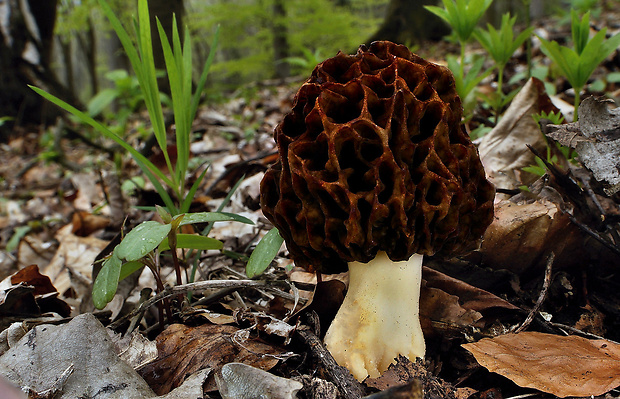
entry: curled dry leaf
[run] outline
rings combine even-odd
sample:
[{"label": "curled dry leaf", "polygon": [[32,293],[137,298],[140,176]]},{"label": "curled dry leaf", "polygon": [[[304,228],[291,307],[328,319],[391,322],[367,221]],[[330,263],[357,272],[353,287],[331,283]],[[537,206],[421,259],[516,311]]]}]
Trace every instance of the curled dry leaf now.
[{"label": "curled dry leaf", "polygon": [[610,196],[620,191],[620,169],[617,161],[620,156],[620,107],[612,110],[608,108],[609,101],[588,96],[579,107],[579,122],[559,126],[547,125],[545,134],[563,145],[575,148],[580,160],[587,168],[591,170],[598,181],[604,184],[605,190]]},{"label": "curled dry leaf", "polygon": [[477,342],[463,345],[464,348],[471,352],[479,363],[490,371],[508,378],[520,386],[532,388],[561,397],[574,396],[580,397],[601,395],[620,385],[620,345],[604,340],[590,340],[575,336],[559,336],[535,332],[524,332],[517,334],[508,334],[491,339],[486,338]]},{"label": "curled dry leaf", "polygon": [[70,316],[71,310],[69,305],[58,297],[58,292],[48,277],[40,273],[37,265],[30,265],[3,280],[0,284],[0,330],[8,327],[12,320],[11,317],[37,317],[46,312],[53,312],[64,317]]},{"label": "curled dry leaf", "polygon": [[540,201],[524,204],[517,204],[507,201],[496,203],[494,220],[485,233],[481,249],[483,263],[493,268],[509,270],[519,275],[535,267],[544,267],[546,257],[552,250],[556,256],[556,264],[567,266],[572,265],[584,259],[587,254],[583,249],[583,237],[565,214],[561,213],[553,203],[546,201]]},{"label": "curled dry leaf", "polygon": [[158,359],[147,365],[139,371],[155,392],[161,395],[180,385],[184,380],[186,376],[205,368],[218,372],[224,364],[231,362],[241,362],[266,370],[270,369],[276,365],[278,360],[269,355],[280,353],[278,349],[254,339],[248,339],[241,342],[238,338],[239,329],[229,325],[205,325],[193,327],[177,324],[173,324],[158,336],[156,340],[159,354]]},{"label": "curled dry leaf", "polygon": [[518,172],[521,168],[535,164],[535,157],[525,145],[528,144],[540,151],[544,150],[546,144],[539,127],[532,115],[542,112],[559,111],[551,102],[545,91],[543,82],[535,78],[531,78],[516,96],[500,121],[494,129],[483,137],[479,147],[480,157],[490,180],[496,187],[505,189],[516,188],[520,185],[533,182],[535,176],[519,176]]},{"label": "curled dry leaf", "polygon": [[426,287],[438,289],[457,297],[460,305],[464,309],[471,311],[479,312],[481,315],[486,316],[497,310],[510,311],[520,310],[520,308],[489,292],[471,285],[461,280],[449,276],[436,270],[424,266],[423,271],[423,276],[426,282]]},{"label": "curled dry leaf", "polygon": [[216,374],[216,379],[220,394],[223,399],[250,399],[254,398],[273,399],[292,399],[296,397],[296,394],[303,386],[300,382],[276,376],[263,370],[241,363],[228,363],[222,367],[221,373]]}]

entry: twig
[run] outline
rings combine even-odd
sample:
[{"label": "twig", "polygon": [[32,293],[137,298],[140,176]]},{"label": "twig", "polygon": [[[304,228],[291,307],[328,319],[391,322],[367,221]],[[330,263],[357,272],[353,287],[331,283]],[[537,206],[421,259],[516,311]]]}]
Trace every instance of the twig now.
[{"label": "twig", "polygon": [[[552,326],[561,330],[567,330],[575,334],[576,335],[581,336],[585,338],[605,340],[615,344],[620,345],[620,343],[601,336],[583,331],[571,326],[559,323],[549,322]],[[563,332],[569,335],[564,331]]]},{"label": "twig", "polygon": [[616,245],[610,242],[595,231],[590,228],[584,224],[579,222],[574,216],[569,213],[565,213],[571,221],[573,223],[579,228],[587,234],[594,238],[594,239],[598,241],[613,252],[618,255],[620,255],[620,248]]},{"label": "twig", "polygon": [[552,251],[547,258],[547,262],[543,284],[542,288],[536,303],[534,307],[530,311],[524,322],[513,333],[518,333],[526,329],[530,324],[534,318],[543,303],[545,299],[551,282],[551,277],[555,255]]},{"label": "twig", "polygon": [[268,281],[250,280],[209,280],[179,285],[172,287],[167,287],[147,301],[144,302],[123,317],[110,324],[109,328],[114,329],[121,325],[127,318],[130,318],[144,311],[155,304],[171,296],[182,294],[184,295],[190,292],[200,292],[212,289],[226,289],[256,288],[258,287],[273,292],[277,295],[287,299],[294,299],[293,295],[286,293],[271,285]]},{"label": "twig", "polygon": [[348,399],[359,399],[365,395],[363,387],[350,373],[347,369],[337,364],[333,357],[324,346],[319,338],[312,332],[310,328],[306,326],[302,326],[297,330],[297,334],[301,339],[309,348],[314,358],[321,364],[331,380],[338,388],[343,398]]}]

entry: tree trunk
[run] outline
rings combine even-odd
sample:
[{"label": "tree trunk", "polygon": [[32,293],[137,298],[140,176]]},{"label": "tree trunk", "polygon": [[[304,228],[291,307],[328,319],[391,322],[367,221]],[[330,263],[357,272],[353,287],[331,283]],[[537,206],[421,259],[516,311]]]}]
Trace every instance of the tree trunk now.
[{"label": "tree trunk", "polygon": [[432,0],[390,0],[384,21],[376,33],[369,38],[368,43],[378,40],[389,40],[396,43],[407,44],[418,43],[424,40],[438,40],[450,32],[446,24],[438,17],[424,9],[424,5],[435,5],[436,1]]},{"label": "tree trunk", "polygon": [[6,0],[0,4],[0,56],[0,117],[11,117],[11,121],[0,126],[0,139],[6,139],[14,127],[30,124],[52,123],[60,111],[27,87],[28,84],[37,86],[73,104],[79,105],[76,99],[58,80],[50,68],[50,58],[52,49],[57,0]]},{"label": "tree trunk", "polygon": [[[151,20],[151,33],[153,45],[154,59],[156,69],[165,70],[165,62],[163,52],[155,18],[157,17],[171,44],[172,37],[173,16],[175,16],[178,29],[182,40],[185,27],[183,23],[184,9],[184,5],[183,0],[149,0],[148,4]],[[160,91],[170,94],[170,90],[169,83],[167,78],[158,79],[158,82]]]},{"label": "tree trunk", "polygon": [[273,22],[272,26],[273,34],[274,56],[275,66],[275,78],[283,78],[289,76],[290,72],[290,65],[282,60],[289,56],[289,47],[287,35],[286,20],[286,12],[283,0],[274,0],[273,9]]}]

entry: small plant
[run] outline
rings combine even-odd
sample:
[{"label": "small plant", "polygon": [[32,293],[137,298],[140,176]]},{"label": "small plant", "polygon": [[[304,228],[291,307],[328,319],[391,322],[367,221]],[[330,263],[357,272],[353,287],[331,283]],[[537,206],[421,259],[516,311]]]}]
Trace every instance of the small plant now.
[{"label": "small plant", "polygon": [[448,55],[446,57],[448,67],[453,73],[457,92],[462,100],[465,113],[464,111],[465,116],[470,115],[475,105],[475,100],[473,95],[474,91],[480,82],[489,75],[493,71],[490,69],[483,71],[484,61],[484,57],[474,57],[472,61],[469,62],[471,65],[470,69],[466,72],[461,73],[461,64],[456,56]]},{"label": "small plant", "polygon": [[561,112],[556,113],[553,111],[547,113],[543,111],[541,112],[533,115],[533,119],[538,123],[540,124],[540,120],[545,119],[549,120],[552,124],[558,125],[563,123],[564,121],[564,117]]},{"label": "small plant", "polygon": [[[424,6],[427,10],[440,17],[450,25],[460,44],[460,49],[461,53],[459,70],[461,78],[465,76],[464,70],[465,60],[465,45],[471,37],[477,24],[492,2],[494,0],[442,0],[444,8],[433,6]],[[452,73],[456,74],[455,69]]]},{"label": "small plant", "polygon": [[506,65],[514,53],[530,36],[534,27],[529,27],[519,34],[515,39],[513,29],[516,20],[516,16],[511,18],[509,12],[502,16],[501,28],[497,30],[491,25],[487,23],[487,30],[477,29],[473,33],[475,37],[495,61],[495,66],[498,71],[496,95],[489,99],[490,104],[494,107],[496,123],[502,107],[506,105],[512,98],[515,94],[506,96],[503,92],[503,76]]},{"label": "small plant", "polygon": [[177,257],[177,249],[185,248],[199,250],[222,249],[223,245],[221,241],[202,235],[178,233],[180,227],[191,224],[224,221],[234,221],[251,224],[251,220],[235,214],[219,212],[209,212],[181,214],[174,217],[163,208],[157,207],[158,212],[163,222],[151,221],[146,221],[132,229],[114,249],[112,253],[104,259],[101,269],[93,285],[93,302],[98,309],[102,309],[113,299],[118,286],[118,282],[145,266],[149,268],[155,277],[158,291],[164,290],[164,286],[160,274],[160,253],[170,250],[178,284],[182,283],[180,262]]},{"label": "small plant", "polygon": [[474,106],[473,99],[470,95],[476,87],[484,78],[490,74],[491,70],[483,71],[484,58],[478,57],[469,63],[472,65],[466,73],[465,69],[466,60],[465,53],[465,45],[470,39],[480,19],[492,2],[492,0],[442,0],[444,8],[433,6],[423,6],[429,11],[440,17],[451,26],[453,32],[460,44],[460,60],[452,56],[447,56],[447,60],[448,66],[454,75],[457,91],[463,102],[465,110],[465,115],[469,115]]},{"label": "small plant", "polygon": [[321,54],[321,50],[317,49],[313,52],[307,48],[301,48],[302,56],[298,57],[288,57],[281,60],[278,62],[285,62],[298,69],[302,73],[307,73],[312,71],[316,65],[322,61],[324,57]]},{"label": "small plant", "polygon": [[[167,148],[166,126],[164,122],[163,109],[158,87],[153,55],[151,33],[147,0],[138,0],[138,18],[134,25],[137,33],[137,47],[132,41],[128,33],[105,0],[99,0],[102,9],[118,36],[131,63],[149,114],[154,134],[165,159],[168,171],[168,176],[121,137],[86,113],[79,110],[56,97],[36,87],[31,87],[35,92],[74,115],[83,122],[93,127],[104,136],[113,140],[130,153],[143,172],[152,183],[171,214],[176,215],[188,212],[193,197],[204,176],[204,171],[187,192],[185,186],[190,152],[189,148],[191,127],[214,55],[213,49],[205,64],[194,94],[192,96],[192,47],[189,29],[185,30],[185,42],[181,42],[175,19],[173,19],[173,29],[172,46],[158,19],[157,25],[164,53],[167,73],[170,85],[176,133],[177,161],[173,166]],[[217,41],[217,32],[211,47],[215,48]],[[172,191],[172,197],[164,186]]]},{"label": "small plant", "polygon": [[576,12],[571,10],[571,25],[573,44],[573,48],[559,45],[556,41],[548,41],[539,37],[542,44],[542,51],[556,63],[561,72],[566,78],[573,88],[575,93],[574,106],[574,122],[578,119],[577,115],[581,92],[596,67],[608,57],[620,44],[620,34],[615,35],[606,40],[607,27],[602,29],[590,38],[589,12],[585,14],[580,21]]}]

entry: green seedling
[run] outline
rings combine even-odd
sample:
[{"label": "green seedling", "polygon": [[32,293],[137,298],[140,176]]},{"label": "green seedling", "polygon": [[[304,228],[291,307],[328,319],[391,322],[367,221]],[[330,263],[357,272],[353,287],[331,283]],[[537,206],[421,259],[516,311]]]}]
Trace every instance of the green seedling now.
[{"label": "green seedling", "polygon": [[[460,44],[460,50],[461,52],[459,69],[461,77],[465,76],[464,68],[465,62],[465,45],[472,35],[476,26],[481,18],[492,2],[492,0],[442,0],[444,8],[433,6],[423,6],[429,11],[441,18],[450,25]],[[454,68],[452,73],[456,74]]]},{"label": "green seedling", "polygon": [[230,213],[218,212],[209,212],[182,214],[173,216],[164,209],[159,207],[157,209],[164,223],[153,221],[147,221],[140,224],[128,233],[103,262],[102,267],[93,285],[93,302],[98,309],[102,309],[113,299],[120,281],[145,266],[149,267],[156,279],[159,291],[163,290],[164,286],[159,274],[159,254],[169,250],[172,256],[177,277],[177,284],[181,284],[181,269],[176,254],[176,249],[213,250],[220,250],[223,246],[221,241],[201,235],[183,234],[178,232],[181,226],[200,223],[230,221],[252,224],[254,223],[245,217]]},{"label": "green seedling", "polygon": [[549,120],[552,124],[558,125],[563,123],[564,121],[564,117],[561,112],[557,112],[552,111],[548,113],[547,113],[543,111],[541,112],[533,115],[534,120],[539,124],[541,119],[545,119]]},{"label": "green seedling", "polygon": [[540,37],[543,52],[555,62],[561,72],[566,78],[573,88],[575,93],[574,104],[574,122],[578,119],[577,113],[580,100],[580,94],[596,67],[608,57],[620,44],[620,33],[606,39],[607,28],[603,28],[592,37],[590,35],[589,12],[585,14],[580,21],[576,12],[572,9],[571,14],[572,21],[571,25],[573,44],[573,48],[560,45],[555,41],[548,41]]},{"label": "green seedling", "polygon": [[[131,63],[148,111],[154,135],[165,159],[168,175],[163,172],[118,135],[86,113],[79,110],[56,97],[35,87],[30,87],[45,98],[74,115],[81,121],[91,126],[105,137],[113,140],[124,149],[129,152],[143,172],[151,182],[164,202],[171,214],[178,215],[188,211],[194,195],[204,176],[204,172],[187,192],[185,186],[189,158],[190,135],[191,127],[215,52],[211,51],[205,64],[194,94],[192,96],[192,48],[189,30],[185,30],[185,42],[181,42],[175,18],[173,21],[173,36],[171,45],[159,22],[157,24],[164,53],[167,75],[169,79],[176,132],[177,162],[173,165],[168,154],[166,128],[164,121],[163,110],[154,62],[148,6],[148,0],[138,0],[138,20],[134,21],[137,46],[133,42],[130,36],[105,0],[99,0],[102,9],[119,38]],[[218,35],[217,31],[211,47],[216,48]]]},{"label": "green seedling", "polygon": [[321,54],[320,49],[316,49],[313,53],[310,49],[305,48],[301,48],[302,56],[298,57],[288,57],[281,60],[278,62],[285,62],[298,69],[302,73],[307,73],[312,71],[317,64],[321,62],[324,58]]},{"label": "green seedling", "polygon": [[497,30],[491,25],[487,23],[487,30],[483,30],[479,28],[474,31],[473,35],[488,53],[495,62],[495,66],[498,71],[496,95],[488,99],[494,109],[496,122],[497,122],[501,108],[507,104],[517,92],[507,96],[503,93],[503,76],[506,65],[514,53],[530,36],[534,27],[530,27],[521,32],[515,39],[513,30],[516,20],[516,16],[511,18],[509,12],[502,16],[501,28]]},{"label": "green seedling", "polygon": [[453,73],[455,81],[455,87],[457,92],[462,100],[465,111],[464,115],[470,115],[475,105],[475,100],[473,94],[475,89],[481,81],[489,75],[493,71],[490,69],[483,72],[484,58],[480,57],[476,57],[470,62],[471,66],[467,72],[461,67],[462,63],[453,55],[447,55],[446,59],[448,67]]}]

